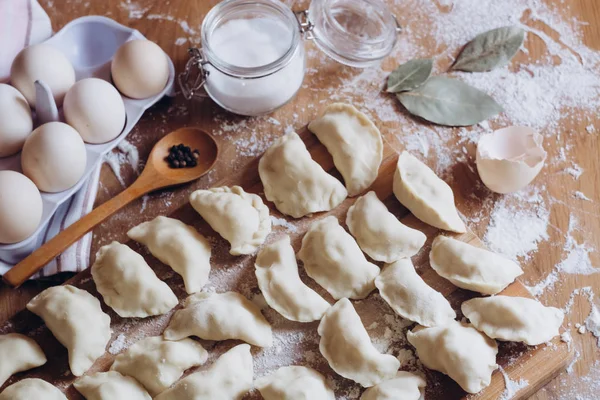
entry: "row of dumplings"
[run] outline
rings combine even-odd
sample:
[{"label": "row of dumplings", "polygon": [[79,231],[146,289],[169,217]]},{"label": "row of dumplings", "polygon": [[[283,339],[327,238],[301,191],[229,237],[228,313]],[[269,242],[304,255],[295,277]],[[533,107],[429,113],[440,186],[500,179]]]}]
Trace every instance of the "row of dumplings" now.
[{"label": "row of dumplings", "polygon": [[[333,216],[314,222],[303,239],[298,258],[303,261],[307,274],[339,301],[333,306],[300,280],[295,253],[287,236],[262,248],[256,260],[256,278],[268,304],[287,319],[304,322],[319,320],[320,350],[334,371],[369,388],[361,398],[370,400],[387,399],[386,394],[405,390],[408,399],[418,399],[426,382],[414,374],[399,372],[400,362],[394,356],[378,353],[349,299],[363,299],[376,288],[396,313],[420,325],[407,335],[425,366],[448,374],[468,392],[477,392],[489,384],[498,348],[493,338],[539,344],[557,334],[563,313],[528,299],[496,296],[463,302],[462,310],[474,326],[455,321],[456,315],[446,299],[420,279],[409,259],[425,244],[425,234],[401,224],[372,191],[356,200],[346,216],[349,235]],[[162,337],[142,339],[116,358],[110,372],[81,378],[75,386],[86,395],[84,382],[104,388],[112,386],[104,383],[134,379],[151,395],[160,399],[239,398],[252,387],[252,360],[247,347],[238,346],[221,357],[209,371],[193,374],[168,389],[188,368],[206,362],[206,352],[189,335],[211,340],[239,339],[257,346],[270,346],[272,339],[271,327],[255,305],[237,292],[214,294],[198,293],[209,279],[211,249],[207,240],[192,227],[172,218],[160,217],[131,229],[129,237],[146,245],[151,253],[182,276],[189,296],[181,310],[176,311]],[[282,212],[296,217],[333,208],[347,196],[346,189],[314,162],[297,134],[284,135],[262,157],[259,168],[266,195]],[[60,342],[68,348],[72,373],[80,377],[104,351],[110,338],[110,318],[102,312],[98,300],[86,292],[70,286],[47,289],[29,303],[28,308],[42,317]],[[122,317],[142,317],[165,314],[179,302],[169,287],[157,277],[140,255],[120,243],[113,243],[100,249],[91,273],[104,301]],[[191,204],[219,234],[231,243],[231,254],[253,254],[258,250],[271,230],[269,211],[260,197],[235,186],[196,191],[190,197]],[[430,257],[432,268],[457,286],[485,294],[497,294],[523,272],[518,265],[490,252],[441,235],[434,241]],[[394,182],[395,196],[420,219],[439,228],[461,232],[466,230],[455,209],[452,190],[425,165],[406,152],[400,156]],[[309,393],[315,400],[335,398],[320,374],[304,367],[285,367],[254,383],[267,400]],[[321,124],[331,134],[362,129],[381,136],[372,123],[350,105],[335,105],[328,108]],[[237,359],[236,379],[220,376],[221,359]],[[336,163],[348,186],[359,176],[355,165],[346,170]],[[16,357],[6,377],[30,365]],[[363,251],[375,260],[388,263],[382,271],[364,257]],[[372,183],[371,174],[363,182],[357,194]],[[58,310],[68,310],[66,324]],[[351,146],[340,134],[338,142]],[[336,157],[332,142],[327,149]]]}]

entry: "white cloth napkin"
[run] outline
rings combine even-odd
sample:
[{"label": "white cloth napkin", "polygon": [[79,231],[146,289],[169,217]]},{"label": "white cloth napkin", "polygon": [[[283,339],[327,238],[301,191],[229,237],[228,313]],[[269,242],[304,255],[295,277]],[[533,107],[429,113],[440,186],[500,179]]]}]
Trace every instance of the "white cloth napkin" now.
[{"label": "white cloth napkin", "polygon": [[[22,48],[48,39],[52,34],[52,29],[49,17],[36,0],[0,0],[0,83],[9,81],[11,63]],[[37,242],[40,245],[52,238],[59,232],[73,223],[92,210],[97,193],[100,170],[100,165],[91,175],[81,189],[68,200],[60,206],[54,215],[38,235]],[[88,268],[92,235],[90,232],[50,263],[33,278],[44,277],[67,271],[77,272]],[[0,276],[8,271],[13,265],[0,259]]]}]

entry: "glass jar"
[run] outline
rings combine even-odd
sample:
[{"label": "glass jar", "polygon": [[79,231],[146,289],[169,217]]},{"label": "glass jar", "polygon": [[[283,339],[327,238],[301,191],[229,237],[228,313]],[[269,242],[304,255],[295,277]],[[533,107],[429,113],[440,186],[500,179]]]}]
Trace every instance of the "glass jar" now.
[{"label": "glass jar", "polygon": [[305,56],[303,39],[314,40],[317,46],[329,56],[346,65],[363,68],[377,63],[391,52],[396,42],[400,28],[395,18],[381,0],[313,0],[308,10],[296,13],[284,4],[276,0],[225,0],[209,11],[202,24],[202,48],[190,48],[190,58],[183,73],[178,76],[183,95],[188,99],[205,96],[202,89],[220,106],[233,113],[250,116],[266,114],[282,106],[292,99],[300,88],[305,74]]}]

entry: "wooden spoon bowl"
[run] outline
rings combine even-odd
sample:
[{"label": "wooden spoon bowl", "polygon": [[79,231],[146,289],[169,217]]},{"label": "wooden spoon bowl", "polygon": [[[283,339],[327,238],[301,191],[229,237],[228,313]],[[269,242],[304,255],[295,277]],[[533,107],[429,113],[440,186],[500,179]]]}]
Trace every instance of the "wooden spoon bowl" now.
[{"label": "wooden spoon bowl", "polygon": [[[169,186],[176,185],[192,181],[198,179],[212,169],[218,157],[219,150],[216,142],[208,133],[196,128],[181,128],[167,135],[157,142],[149,156],[147,164],[138,181],[143,179],[146,175],[151,179],[160,179],[164,184],[163,188]],[[197,166],[190,168],[171,168],[165,159],[169,154],[170,147],[182,144],[199,151],[200,155]]]},{"label": "wooden spoon bowl", "polygon": [[[84,235],[113,214],[134,200],[152,191],[186,183],[196,180],[212,169],[218,158],[219,150],[217,143],[209,134],[202,130],[195,128],[181,128],[166,135],[153,147],[143,172],[131,186],[113,198],[103,204],[61,232],[7,272],[3,277],[4,282],[14,287],[18,287],[54,258],[60,254]],[[200,152],[197,166],[189,168],[171,168],[166,160],[171,147],[181,143]]]}]

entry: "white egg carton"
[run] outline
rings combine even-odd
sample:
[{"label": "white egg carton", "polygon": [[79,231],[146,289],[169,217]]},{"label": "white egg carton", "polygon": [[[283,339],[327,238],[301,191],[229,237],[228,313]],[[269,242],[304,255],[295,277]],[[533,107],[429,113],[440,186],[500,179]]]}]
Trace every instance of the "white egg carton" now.
[{"label": "white egg carton", "polygon": [[[127,41],[145,38],[140,32],[122,25],[109,18],[98,16],[87,16],[73,20],[46,42],[64,53],[73,65],[77,80],[90,77],[101,78],[111,83],[110,70],[111,60],[118,48]],[[174,89],[175,67],[169,58],[169,80],[162,92],[150,98],[138,100],[122,96],[126,113],[126,124],[120,135],[112,141],[101,144],[86,144],[87,163],[84,175],[76,185],[69,189],[58,193],[42,193],[43,213],[40,225],[34,234],[25,240],[14,244],[0,244],[0,259],[9,263],[17,263],[41,245],[43,239],[40,234],[60,205],[66,201],[80,189],[90,175],[102,161],[105,154],[112,150],[127,136],[146,110],[166,95],[173,95]],[[20,153],[14,156],[0,159],[0,170],[13,170],[21,172]]]}]

